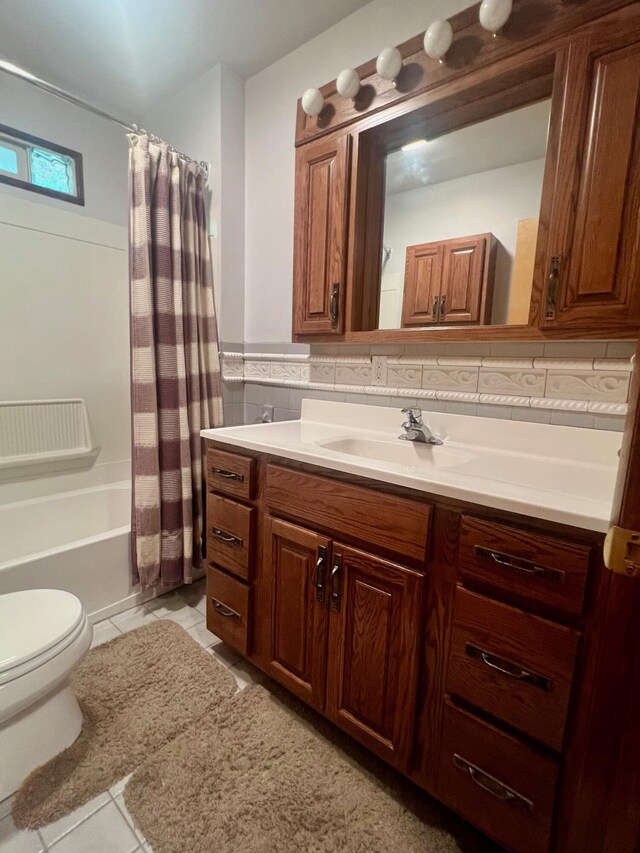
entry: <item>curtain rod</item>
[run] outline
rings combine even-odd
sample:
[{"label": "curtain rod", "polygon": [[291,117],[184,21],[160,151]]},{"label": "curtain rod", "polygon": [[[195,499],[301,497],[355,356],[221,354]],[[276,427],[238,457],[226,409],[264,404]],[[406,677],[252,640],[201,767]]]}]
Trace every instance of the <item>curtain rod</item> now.
[{"label": "curtain rod", "polygon": [[[29,83],[44,91],[83,109],[97,116],[117,125],[126,130],[133,133],[139,133],[148,135],[152,141],[159,142],[165,141],[139,127],[135,124],[130,124],[95,106],[62,88],[40,78],[28,71],[10,62],[0,58],[0,70]],[[165,142],[171,150],[187,161],[197,162],[192,158]],[[205,161],[198,161],[208,174],[210,165]]]}]

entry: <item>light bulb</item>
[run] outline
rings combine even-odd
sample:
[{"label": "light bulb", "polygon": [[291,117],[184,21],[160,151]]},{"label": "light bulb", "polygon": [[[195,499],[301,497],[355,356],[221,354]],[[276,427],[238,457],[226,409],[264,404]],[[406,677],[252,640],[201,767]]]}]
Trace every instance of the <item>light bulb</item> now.
[{"label": "light bulb", "polygon": [[351,99],[355,99],[360,89],[360,79],[358,73],[353,69],[345,69],[337,76],[337,92],[343,97]]},{"label": "light bulb", "polygon": [[442,61],[442,57],[448,52],[453,40],[453,31],[451,25],[448,21],[436,21],[430,25],[425,34],[424,41],[424,48],[426,53],[432,58]]},{"label": "light bulb", "polygon": [[395,47],[386,47],[380,54],[377,59],[376,68],[378,74],[382,79],[393,81],[397,78],[402,68],[402,56],[399,50]]},{"label": "light bulb", "polygon": [[303,110],[307,115],[312,116],[318,115],[322,111],[324,104],[324,99],[319,89],[315,88],[309,88],[304,93],[301,100]]},{"label": "light bulb", "polygon": [[504,25],[510,17],[512,10],[512,0],[483,0],[480,7],[479,14],[480,23],[482,27],[495,35]]}]

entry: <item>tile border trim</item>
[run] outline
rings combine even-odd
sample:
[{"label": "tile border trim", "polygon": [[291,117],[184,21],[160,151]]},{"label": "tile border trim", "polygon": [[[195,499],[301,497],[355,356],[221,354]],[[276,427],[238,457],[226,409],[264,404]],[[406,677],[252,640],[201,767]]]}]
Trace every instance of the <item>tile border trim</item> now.
[{"label": "tile border trim", "polygon": [[[452,401],[490,405],[621,416],[626,415],[632,359],[517,358],[433,356],[429,357],[395,356],[339,356],[287,353],[223,352],[221,356],[223,382],[269,385],[328,392]],[[391,364],[394,377],[402,376],[402,371],[407,369],[407,383],[421,380],[419,388],[411,384],[376,384],[374,367],[381,367],[384,379]],[[549,370],[556,379],[561,371],[564,386],[570,389],[571,396],[557,397],[548,393]],[[542,394],[527,393],[528,376],[538,376],[542,371],[545,375]],[[340,369],[341,382],[336,382],[336,367]],[[486,386],[496,382],[495,394]],[[594,381],[591,386],[584,381],[585,376]],[[464,372],[459,377],[456,368]],[[484,381],[478,386],[481,375]],[[513,394],[503,392],[513,389]]]}]

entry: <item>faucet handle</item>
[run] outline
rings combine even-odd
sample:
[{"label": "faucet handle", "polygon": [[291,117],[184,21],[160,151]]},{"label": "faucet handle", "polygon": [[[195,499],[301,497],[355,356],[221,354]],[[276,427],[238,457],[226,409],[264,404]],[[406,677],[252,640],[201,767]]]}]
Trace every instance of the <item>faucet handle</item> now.
[{"label": "faucet handle", "polygon": [[422,410],[418,408],[407,407],[402,409],[401,412],[408,415],[408,421],[410,426],[421,425],[422,421]]}]

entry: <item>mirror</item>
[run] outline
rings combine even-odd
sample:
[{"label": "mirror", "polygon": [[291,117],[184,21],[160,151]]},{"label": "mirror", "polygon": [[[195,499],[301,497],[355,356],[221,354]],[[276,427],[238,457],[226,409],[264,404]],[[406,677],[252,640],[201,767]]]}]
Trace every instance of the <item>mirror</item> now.
[{"label": "mirror", "polygon": [[430,139],[426,132],[386,154],[382,259],[379,296],[378,329],[388,329],[491,324],[528,324],[551,104],[549,98]]}]

